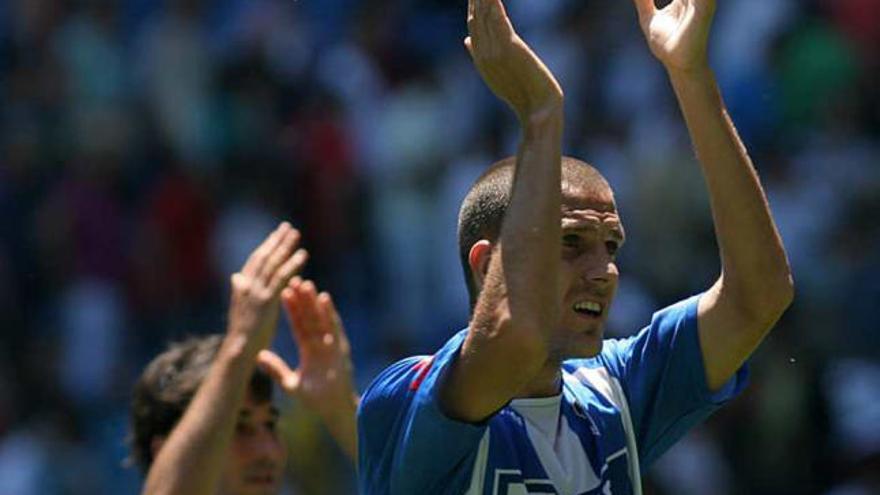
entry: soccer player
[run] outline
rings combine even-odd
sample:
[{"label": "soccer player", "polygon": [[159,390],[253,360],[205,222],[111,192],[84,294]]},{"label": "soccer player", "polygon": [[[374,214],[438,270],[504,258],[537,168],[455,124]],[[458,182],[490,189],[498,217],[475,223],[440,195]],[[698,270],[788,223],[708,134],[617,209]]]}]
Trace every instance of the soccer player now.
[{"label": "soccer player", "polygon": [[708,187],[722,269],[717,281],[702,293],[656,312],[645,328],[629,339],[602,341],[603,329],[619,278],[614,258],[625,237],[610,186],[593,167],[562,155],[563,92],[550,72],[515,32],[500,0],[469,0],[466,46],[485,84],[515,111],[523,132],[516,156],[491,166],[466,195],[459,215],[459,243],[473,308],[469,327],[454,336],[432,356],[406,358],[383,371],[364,394],[358,413],[359,447],[359,484],[362,494],[640,494],[640,474],[687,431],[743,388],[746,378],[744,363],[793,299],[793,284],[787,259],[754,168],[727,114],[707,58],[707,41],[715,8],[715,0],[674,0],[661,10],[650,0],[635,0],[639,20],[651,50],[666,69],[688,127]]},{"label": "soccer player", "polygon": [[[358,399],[354,390],[348,340],[329,294],[318,293],[313,283],[295,277],[307,259],[307,251],[297,248],[301,234],[285,222],[269,235],[231,279],[232,290],[226,334],[194,338],[172,345],[148,365],[135,387],[132,403],[132,457],[147,473],[143,494],[157,495],[266,495],[279,493],[287,453],[275,428],[279,413],[272,403],[272,380],[320,416],[339,445],[353,460],[356,455],[355,411]],[[292,371],[280,357],[268,349],[274,335],[281,304],[289,316],[300,355],[300,368]]]}]

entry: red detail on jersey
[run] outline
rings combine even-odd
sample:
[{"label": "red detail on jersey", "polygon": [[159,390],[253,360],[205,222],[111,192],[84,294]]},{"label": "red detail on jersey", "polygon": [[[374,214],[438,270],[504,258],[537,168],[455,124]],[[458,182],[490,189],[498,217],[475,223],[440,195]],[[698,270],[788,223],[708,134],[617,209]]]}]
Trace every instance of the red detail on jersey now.
[{"label": "red detail on jersey", "polygon": [[430,356],[423,359],[413,366],[413,370],[417,371],[417,374],[409,386],[409,390],[413,391],[417,390],[427,375],[432,366],[434,357]]}]

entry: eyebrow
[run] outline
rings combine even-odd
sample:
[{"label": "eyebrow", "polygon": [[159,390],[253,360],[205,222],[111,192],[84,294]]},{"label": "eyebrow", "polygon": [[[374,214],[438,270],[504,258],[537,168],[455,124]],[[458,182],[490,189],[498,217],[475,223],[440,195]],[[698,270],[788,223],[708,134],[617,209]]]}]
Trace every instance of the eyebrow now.
[{"label": "eyebrow", "polygon": [[[251,419],[252,415],[253,415],[251,409],[244,408],[239,411],[238,420],[247,420]],[[276,406],[271,406],[269,410],[269,414],[273,420],[280,418],[280,411]]]},{"label": "eyebrow", "polygon": [[[562,226],[562,231],[567,232],[587,231],[594,232],[599,230],[599,222],[590,222],[578,221],[572,225]],[[625,234],[622,228],[618,227],[613,227],[608,230],[613,238],[621,243],[625,242]]]}]

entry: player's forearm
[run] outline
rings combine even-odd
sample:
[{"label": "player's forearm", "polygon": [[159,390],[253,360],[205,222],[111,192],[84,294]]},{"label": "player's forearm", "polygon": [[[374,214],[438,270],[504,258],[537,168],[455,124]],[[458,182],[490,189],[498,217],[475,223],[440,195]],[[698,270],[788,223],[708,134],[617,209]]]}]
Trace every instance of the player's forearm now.
[{"label": "player's forearm", "polygon": [[[515,372],[506,371],[511,383],[530,380],[552,351],[547,334],[557,319],[559,307],[558,281],[561,255],[561,226],[559,221],[561,208],[561,141],[563,125],[562,101],[557,106],[533,116],[519,116],[523,127],[523,136],[518,151],[510,199],[501,228],[497,250],[489,264],[483,301],[479,301],[476,316],[482,320],[476,329],[487,334],[475,336],[487,341],[485,347],[504,348],[516,352],[520,359]],[[487,322],[484,313],[491,312]]]},{"label": "player's forearm", "polygon": [[561,203],[560,155],[562,124],[561,106],[559,111],[547,115],[547,121],[532,122],[535,126],[526,130],[519,154],[511,201],[503,224],[497,252],[492,255],[471,325],[471,329],[458,360],[452,368],[441,388],[440,401],[445,413],[456,419],[472,422],[483,421],[520,393],[537,375],[546,364],[550,350],[548,340],[544,334],[555,323],[558,309],[558,274],[560,259],[560,215]]},{"label": "player's forearm", "polygon": [[337,444],[350,459],[357,465],[357,409],[359,401],[357,394],[352,394],[351,400],[329,412],[321,414],[323,420],[326,428],[330,432]]},{"label": "player's forearm", "polygon": [[558,276],[561,254],[561,226],[559,221],[561,208],[561,142],[563,126],[563,113],[560,101],[559,106],[532,118],[523,118],[523,137],[517,155],[517,163],[510,200],[500,233],[501,262],[512,327],[530,332],[545,334],[555,321],[559,310]]},{"label": "player's forearm", "polygon": [[233,345],[227,339],[183,416],[161,448],[148,474],[143,493],[147,495],[214,495],[217,491],[226,455],[233,437],[237,416],[245,398],[249,381],[254,369],[255,361],[251,352]]},{"label": "player's forearm", "polygon": [[722,290],[755,319],[772,323],[789,304],[793,293],[791,274],[784,247],[771,215],[765,194],[745,148],[727,113],[713,74],[708,68],[697,73],[682,73],[670,72],[670,78],[688,127],[708,187],[715,227],[722,263]]}]

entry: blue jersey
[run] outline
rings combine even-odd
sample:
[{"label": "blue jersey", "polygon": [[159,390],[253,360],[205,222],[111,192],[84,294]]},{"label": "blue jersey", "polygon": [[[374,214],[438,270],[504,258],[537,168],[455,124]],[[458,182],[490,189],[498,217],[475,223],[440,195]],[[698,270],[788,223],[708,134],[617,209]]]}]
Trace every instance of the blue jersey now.
[{"label": "blue jersey", "polygon": [[678,439],[742,389],[747,375],[744,367],[720,390],[713,393],[707,387],[697,332],[697,296],[655,313],[650,324],[632,338],[605,341],[602,352],[595,358],[565,361],[562,366],[562,390],[555,398],[515,399],[480,425],[451,420],[439,410],[437,395],[439,379],[458,354],[467,332],[459,332],[433,356],[407,358],[382,371],[364,394],[358,413],[359,451],[359,488],[362,495],[429,495],[436,494],[499,495],[547,494],[582,495],[587,494],[620,495],[641,493],[640,474]]}]

